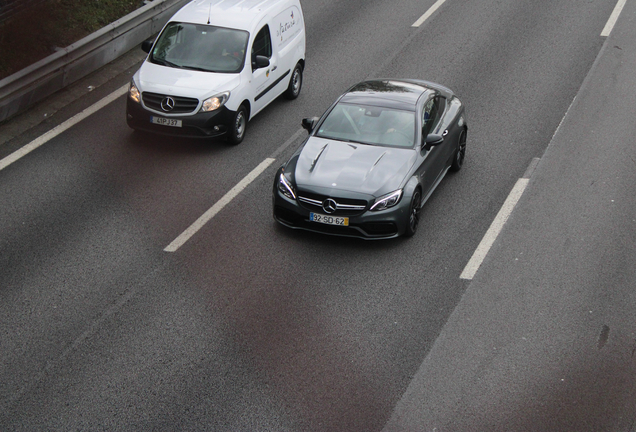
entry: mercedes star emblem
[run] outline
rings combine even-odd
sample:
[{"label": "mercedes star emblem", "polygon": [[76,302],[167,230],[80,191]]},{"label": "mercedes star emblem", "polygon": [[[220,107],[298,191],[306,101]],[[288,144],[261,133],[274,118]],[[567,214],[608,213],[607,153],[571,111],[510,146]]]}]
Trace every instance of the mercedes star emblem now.
[{"label": "mercedes star emblem", "polygon": [[335,212],[337,208],[337,204],[333,199],[329,198],[324,201],[322,206],[324,211],[329,214],[333,213]]},{"label": "mercedes star emblem", "polygon": [[162,101],[161,103],[161,107],[164,111],[168,112],[173,110],[175,106],[175,102],[173,98],[169,97],[165,97]]}]

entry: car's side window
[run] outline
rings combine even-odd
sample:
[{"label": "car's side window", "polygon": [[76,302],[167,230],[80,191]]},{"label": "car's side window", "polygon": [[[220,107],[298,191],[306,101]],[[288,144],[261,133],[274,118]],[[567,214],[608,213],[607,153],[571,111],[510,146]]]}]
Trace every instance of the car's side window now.
[{"label": "car's side window", "polygon": [[270,33],[268,25],[265,25],[258,33],[255,38],[252,48],[252,57],[259,55],[271,58],[272,54],[272,47]]},{"label": "car's side window", "polygon": [[431,133],[441,134],[443,133],[439,129],[442,125],[441,121],[446,107],[446,99],[442,96],[435,97],[435,102],[437,106],[437,110],[436,117],[434,120],[432,130],[431,128]]},{"label": "car's side window", "polygon": [[422,114],[422,138],[425,139],[432,131],[437,119],[438,115],[438,108],[437,97],[431,98],[425,103]]},{"label": "car's side window", "polygon": [[424,140],[427,135],[435,132],[435,128],[439,123],[446,104],[446,99],[438,95],[428,100],[423,108],[422,119],[422,136]]}]

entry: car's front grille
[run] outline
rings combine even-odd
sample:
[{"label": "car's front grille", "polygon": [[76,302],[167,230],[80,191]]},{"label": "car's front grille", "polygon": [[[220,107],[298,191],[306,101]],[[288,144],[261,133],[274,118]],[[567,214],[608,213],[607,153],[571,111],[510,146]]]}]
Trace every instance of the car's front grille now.
[{"label": "car's front grille", "polygon": [[[368,206],[368,202],[364,200],[343,198],[339,197],[333,197],[322,195],[306,193],[303,193],[298,195],[298,201],[301,206],[310,211],[315,212],[327,213],[334,216],[352,216],[360,214],[364,212]],[[324,208],[325,201],[330,200],[334,201],[330,204],[335,207],[335,211],[327,212]]]},{"label": "car's front grille", "polygon": [[[198,99],[174,96],[146,92],[142,92],[142,96],[145,106],[151,109],[163,112],[167,114],[181,114],[193,112],[197,107],[199,103]],[[171,99],[174,104],[173,108],[169,110],[162,109],[162,102],[167,98]]]}]

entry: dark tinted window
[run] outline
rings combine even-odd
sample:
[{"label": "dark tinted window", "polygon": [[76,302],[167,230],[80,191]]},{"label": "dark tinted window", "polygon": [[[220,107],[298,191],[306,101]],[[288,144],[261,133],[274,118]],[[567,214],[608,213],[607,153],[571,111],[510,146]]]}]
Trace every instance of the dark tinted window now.
[{"label": "dark tinted window", "polygon": [[330,112],[317,131],[316,136],[344,141],[384,146],[412,148],[414,144],[415,128],[415,113],[411,111],[405,111],[383,107],[378,107],[345,103],[341,102]]},{"label": "dark tinted window", "polygon": [[270,35],[269,28],[266,24],[259,32],[256,36],[254,42],[252,49],[252,56],[261,55],[266,57],[271,58],[272,54],[271,40]]},{"label": "dark tinted window", "polygon": [[442,103],[442,99],[439,95],[428,100],[425,104],[423,109],[422,118],[422,138],[425,139],[427,135],[433,132],[434,128],[439,121],[442,112],[444,108]]}]

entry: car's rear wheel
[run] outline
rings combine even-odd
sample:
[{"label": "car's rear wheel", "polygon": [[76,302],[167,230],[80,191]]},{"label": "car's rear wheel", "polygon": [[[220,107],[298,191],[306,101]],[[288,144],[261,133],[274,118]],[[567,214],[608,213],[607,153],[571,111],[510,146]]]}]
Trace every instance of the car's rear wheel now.
[{"label": "car's rear wheel", "polygon": [[284,98],[291,100],[296,99],[299,95],[302,87],[303,79],[303,72],[302,67],[299,62],[294,69],[292,73],[288,87],[284,94]]},{"label": "car's rear wheel", "polygon": [[455,153],[452,165],[451,165],[450,169],[455,172],[459,171],[462,167],[464,162],[466,150],[466,146],[467,130],[463,129],[460,134],[458,142],[458,146]]},{"label": "car's rear wheel", "polygon": [[412,197],[411,202],[409,207],[408,222],[406,230],[404,234],[405,237],[409,237],[413,236],[416,232],[419,224],[419,217],[421,202],[421,193],[419,189],[416,189]]},{"label": "car's rear wheel", "polygon": [[233,118],[228,131],[227,136],[227,141],[234,145],[238,144],[242,142],[245,135],[246,128],[247,124],[247,111],[244,106],[240,106]]}]

